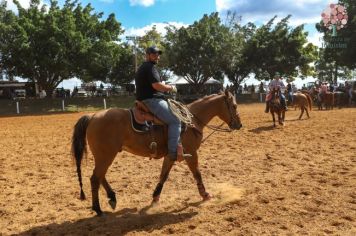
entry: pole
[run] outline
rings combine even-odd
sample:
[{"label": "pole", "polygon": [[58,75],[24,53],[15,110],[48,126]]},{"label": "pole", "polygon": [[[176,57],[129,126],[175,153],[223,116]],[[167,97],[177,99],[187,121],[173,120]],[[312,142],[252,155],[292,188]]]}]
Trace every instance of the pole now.
[{"label": "pole", "polygon": [[126,36],[127,41],[128,40],[131,40],[133,42],[134,46],[134,59],[135,73],[137,70],[137,41],[141,38],[138,36]]},{"label": "pole", "polygon": [[17,114],[21,113],[20,112],[19,107],[19,103],[20,102],[16,101],[16,106]]},{"label": "pole", "polygon": [[104,109],[107,109],[106,103],[106,99],[105,98],[103,99]]},{"label": "pole", "polygon": [[66,110],[65,109],[64,98],[62,101],[62,111]]}]

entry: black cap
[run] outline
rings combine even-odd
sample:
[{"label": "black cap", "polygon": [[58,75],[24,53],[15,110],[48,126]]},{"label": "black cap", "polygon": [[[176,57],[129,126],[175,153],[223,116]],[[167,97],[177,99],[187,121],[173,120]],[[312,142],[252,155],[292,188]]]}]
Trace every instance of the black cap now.
[{"label": "black cap", "polygon": [[146,54],[157,54],[161,55],[162,53],[162,51],[158,48],[155,46],[150,46],[152,47],[148,47],[146,50]]}]

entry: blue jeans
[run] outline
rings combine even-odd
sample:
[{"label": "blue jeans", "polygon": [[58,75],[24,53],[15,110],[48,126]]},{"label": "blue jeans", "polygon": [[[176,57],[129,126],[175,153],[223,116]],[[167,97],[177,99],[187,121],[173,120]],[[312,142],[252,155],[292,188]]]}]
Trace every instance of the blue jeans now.
[{"label": "blue jeans", "polygon": [[171,157],[175,157],[176,159],[177,153],[177,147],[179,142],[181,129],[181,123],[179,119],[174,115],[170,109],[166,100],[157,98],[153,98],[144,100],[143,101],[154,115],[164,122],[168,125],[168,155]]},{"label": "blue jeans", "polygon": [[280,101],[281,103],[285,108],[286,104],[286,99],[284,94],[282,93],[280,93]]}]

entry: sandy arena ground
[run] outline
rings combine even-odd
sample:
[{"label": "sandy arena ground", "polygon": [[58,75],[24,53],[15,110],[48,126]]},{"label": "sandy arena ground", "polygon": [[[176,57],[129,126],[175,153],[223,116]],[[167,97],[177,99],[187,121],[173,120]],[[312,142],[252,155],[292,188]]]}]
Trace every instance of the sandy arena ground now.
[{"label": "sandy arena ground", "polygon": [[[151,160],[126,153],[118,154],[106,177],[117,194],[118,203],[116,209],[112,212],[103,189],[100,190],[101,205],[106,214],[97,218],[91,210],[91,198],[89,178],[93,168],[92,155],[83,160],[82,167],[86,200],[79,201],[79,187],[75,166],[69,154],[73,126],[82,113],[0,118],[0,235],[148,235],[174,234],[180,235],[356,235],[356,108],[335,109],[331,111],[312,111],[310,119],[297,120],[300,111],[288,111],[286,115],[286,126],[273,128],[271,116],[263,113],[263,104],[239,105],[243,128],[232,133],[216,133],[207,139],[200,148],[200,167],[207,190],[215,197],[207,202],[201,202],[194,179],[184,163],[176,164],[162,192],[160,205],[150,208],[151,196],[159,177],[162,160]],[[205,137],[212,131],[205,129]],[[211,123],[219,124],[220,120],[216,119]]]}]

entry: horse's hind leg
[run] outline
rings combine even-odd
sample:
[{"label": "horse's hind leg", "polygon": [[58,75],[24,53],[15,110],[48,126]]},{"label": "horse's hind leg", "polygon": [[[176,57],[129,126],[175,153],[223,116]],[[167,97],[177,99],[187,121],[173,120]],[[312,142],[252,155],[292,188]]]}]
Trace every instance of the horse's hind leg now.
[{"label": "horse's hind leg", "polygon": [[308,107],[307,106],[303,108],[305,109],[308,119],[309,118],[310,118],[308,110]]},{"label": "horse's hind leg", "polygon": [[170,159],[170,158],[166,156],[164,159],[162,167],[160,176],[160,180],[155,189],[153,193],[153,202],[158,202],[159,200],[162,189],[165,182],[168,178],[170,171],[174,163],[174,161]]},{"label": "horse's hind leg", "polygon": [[203,199],[205,202],[205,200],[209,200],[211,197],[211,195],[207,192],[206,191],[199,168],[198,167],[198,157],[196,151],[192,156],[191,158],[187,158],[186,161],[188,165],[188,166],[192,173],[197,183],[197,185],[199,193]]},{"label": "horse's hind leg", "polygon": [[115,193],[107,181],[105,177],[104,178],[102,182],[102,184],[105,190],[106,190],[107,196],[109,199],[109,203],[112,209],[114,210],[116,207],[116,202],[117,204],[116,197]]},{"label": "horse's hind leg", "polygon": [[93,173],[90,179],[91,183],[92,195],[92,208],[99,216],[102,215],[102,211],[100,207],[99,198],[99,188],[105,177],[105,175],[115,156],[116,155],[103,155],[103,154],[99,156],[103,158],[101,158],[100,159],[98,155],[94,155],[95,159],[95,167],[93,171]]},{"label": "horse's hind leg", "polygon": [[305,108],[304,106],[301,106],[301,113],[299,117],[299,120],[302,118]]}]

